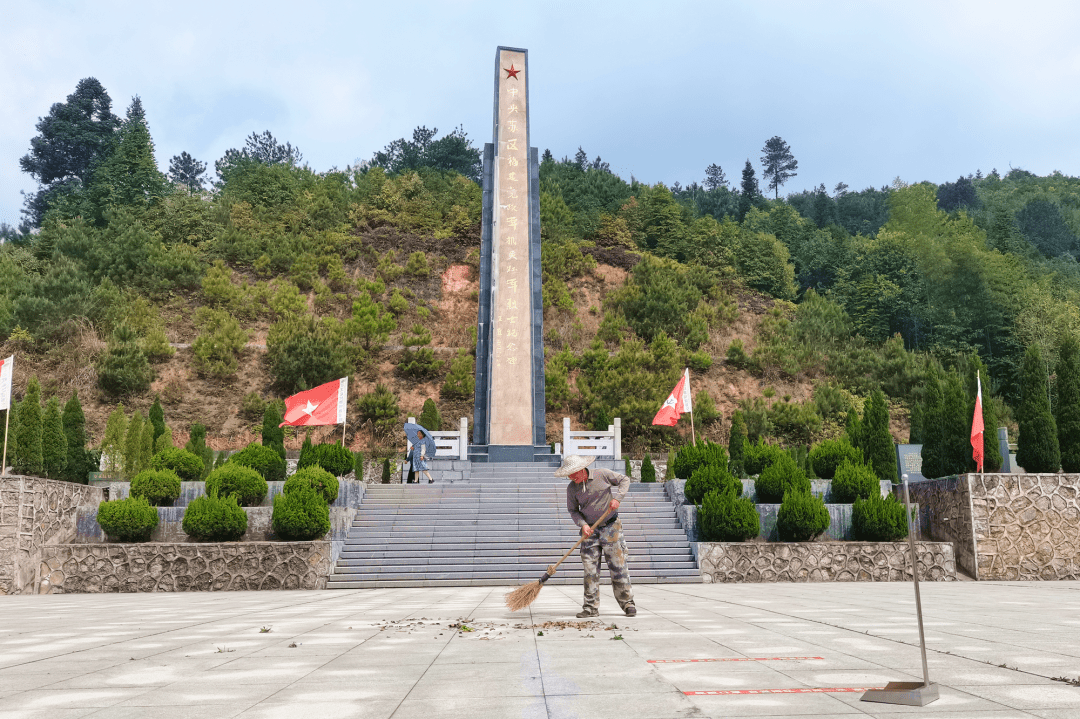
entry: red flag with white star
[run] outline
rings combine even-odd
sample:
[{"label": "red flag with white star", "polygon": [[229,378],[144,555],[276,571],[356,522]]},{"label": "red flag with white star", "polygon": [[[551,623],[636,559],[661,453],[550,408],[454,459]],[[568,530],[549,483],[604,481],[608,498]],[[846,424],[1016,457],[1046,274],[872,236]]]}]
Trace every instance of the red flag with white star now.
[{"label": "red flag with white star", "polygon": [[652,425],[675,426],[678,422],[682,413],[692,412],[692,406],[690,393],[688,367],[679,382],[669,395],[661,408],[652,421]]},{"label": "red flag with white star", "polygon": [[982,411],[981,380],[977,375],[977,383],[978,387],[970,438],[973,450],[973,458],[976,463],[978,472],[982,473],[984,460],[983,445],[984,425]]},{"label": "red flag with white star", "polygon": [[286,410],[283,422],[278,426],[312,426],[344,424],[346,417],[348,377],[345,377],[296,394],[285,400]]}]

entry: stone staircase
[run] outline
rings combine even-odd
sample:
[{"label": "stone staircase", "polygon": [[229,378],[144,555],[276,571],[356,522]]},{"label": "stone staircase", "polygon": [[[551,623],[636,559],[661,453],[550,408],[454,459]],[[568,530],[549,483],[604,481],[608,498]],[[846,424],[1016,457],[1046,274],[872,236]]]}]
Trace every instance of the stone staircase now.
[{"label": "stone staircase", "polygon": [[[369,485],[328,584],[328,588],[374,588],[378,587],[516,585],[536,579],[578,540],[579,532],[565,511],[565,480],[552,477],[552,467],[502,464],[486,466],[474,462],[470,482],[454,484]],[[663,492],[663,485],[634,483],[619,510],[630,555],[630,572],[633,583],[698,583],[702,580],[688,541],[677,520],[675,508]],[[548,584],[581,584],[583,569],[576,550],[562,565]],[[601,581],[609,583],[606,569],[601,569]]]}]

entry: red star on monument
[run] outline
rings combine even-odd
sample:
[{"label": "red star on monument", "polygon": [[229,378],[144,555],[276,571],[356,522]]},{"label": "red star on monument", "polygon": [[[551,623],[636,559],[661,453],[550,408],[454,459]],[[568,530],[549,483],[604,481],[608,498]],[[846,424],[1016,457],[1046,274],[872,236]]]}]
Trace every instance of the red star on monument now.
[{"label": "red star on monument", "polygon": [[507,79],[511,78],[518,79],[517,76],[521,71],[515,69],[513,63],[509,69],[503,68],[508,74]]}]

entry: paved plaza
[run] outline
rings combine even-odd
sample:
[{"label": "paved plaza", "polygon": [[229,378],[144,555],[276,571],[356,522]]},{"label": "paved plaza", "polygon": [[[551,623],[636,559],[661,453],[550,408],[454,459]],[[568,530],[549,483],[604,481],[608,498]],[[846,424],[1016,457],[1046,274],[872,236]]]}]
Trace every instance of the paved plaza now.
[{"label": "paved plaza", "polygon": [[939,716],[953,719],[1080,718],[1080,687],[1054,678],[1080,678],[1080,582],[1015,583],[922,583],[931,679],[941,685],[941,700],[924,708],[864,703],[855,690],[922,677],[912,585],[887,583],[644,585],[636,587],[639,616],[630,620],[618,612],[608,585],[602,588],[600,621],[575,620],[581,601],[580,586],[547,586],[531,609],[512,616],[503,606],[504,587],[216,593],[0,596],[0,719],[239,717],[269,719],[575,717],[586,718]]}]

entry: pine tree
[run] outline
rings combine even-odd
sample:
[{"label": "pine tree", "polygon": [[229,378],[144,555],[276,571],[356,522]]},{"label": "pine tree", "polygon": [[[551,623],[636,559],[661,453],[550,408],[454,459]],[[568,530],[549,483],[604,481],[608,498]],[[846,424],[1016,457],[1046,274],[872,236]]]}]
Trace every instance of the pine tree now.
[{"label": "pine tree", "polygon": [[283,459],[285,458],[284,437],[284,428],[279,426],[283,420],[281,409],[278,401],[273,401],[268,403],[264,412],[261,439],[263,446],[274,447]]},{"label": "pine tree", "polygon": [[200,423],[193,423],[190,428],[189,439],[184,448],[200,457],[203,461],[203,472],[199,480],[204,480],[213,467],[214,453],[213,449],[208,446],[206,442],[206,427]]},{"label": "pine tree", "polygon": [[1045,364],[1038,346],[1032,345],[1026,351],[1021,373],[1021,402],[1018,414],[1019,428],[1017,462],[1027,473],[1053,473],[1058,471],[1061,462],[1057,427],[1050,410],[1048,378]]},{"label": "pine tree", "polygon": [[1080,344],[1072,334],[1066,333],[1060,345],[1057,372],[1057,403],[1055,418],[1057,424],[1062,468],[1067,473],[1080,473]]},{"label": "pine tree", "polygon": [[845,422],[845,433],[850,441],[851,445],[858,448],[862,446],[864,428],[856,410],[853,406],[848,411]]},{"label": "pine tree", "polygon": [[[791,152],[790,147],[780,136],[774,136],[768,140],[763,148],[761,160],[764,167],[763,177],[767,179],[769,188],[776,190],[776,198],[778,198],[778,189],[790,178],[796,176],[797,162]],[[822,185],[822,195],[825,189]]]},{"label": "pine tree", "polygon": [[862,438],[864,458],[873,468],[879,479],[897,482],[896,457],[894,443],[889,430],[889,417],[886,399],[882,390],[876,390],[871,393],[870,398],[864,410]]},{"label": "pine tree", "polygon": [[127,418],[121,402],[108,418],[104,436],[101,446],[101,451],[104,462],[104,471],[108,476],[116,478],[120,476],[123,465],[123,458],[124,446],[127,430]]},{"label": "pine tree", "polygon": [[302,467],[306,466],[304,463],[305,454],[311,451],[313,444],[311,438],[311,430],[309,427],[305,433],[305,437],[300,450],[298,461],[298,467]]},{"label": "pine tree", "polygon": [[165,449],[174,447],[172,431],[168,425],[165,424],[164,431],[154,442],[153,453],[157,454]]},{"label": "pine tree", "polygon": [[740,185],[739,206],[739,217],[740,221],[745,218],[751,209],[759,204],[761,200],[761,194],[752,164],[747,158],[743,171]]},{"label": "pine tree", "polygon": [[140,464],[142,449],[142,437],[144,421],[140,412],[136,410],[128,422],[123,448],[123,472],[125,479],[129,480],[144,469]]},{"label": "pine tree", "polygon": [[440,431],[442,423],[441,416],[435,403],[431,398],[427,398],[424,403],[421,414],[416,423],[432,431]]},{"label": "pine tree", "polygon": [[142,430],[139,457],[140,471],[150,468],[150,460],[154,453],[153,449],[154,445],[154,435],[155,427],[149,419],[144,424]]},{"label": "pine tree", "polygon": [[94,471],[89,453],[86,448],[85,417],[76,390],[64,406],[62,417],[62,421],[66,442],[66,466],[62,477],[68,481],[84,484],[88,481],[89,472]]},{"label": "pine tree", "polygon": [[67,444],[58,399],[54,396],[47,402],[42,421],[42,466],[44,474],[47,478],[54,479],[60,478],[67,464]]},{"label": "pine tree", "polygon": [[18,417],[18,427],[16,433],[16,452],[14,464],[16,473],[38,475],[42,472],[42,418],[40,400],[40,386],[36,376],[32,376],[28,384],[26,394],[19,406]]},{"label": "pine tree", "polygon": [[912,405],[909,418],[910,423],[908,444],[921,444],[923,440],[922,424],[923,420],[923,402],[916,400]]},{"label": "pine tree", "polygon": [[747,435],[745,423],[741,411],[734,411],[732,418],[728,447],[729,461],[729,471],[736,477],[744,476],[743,460]]},{"label": "pine tree", "polygon": [[936,366],[931,364],[924,383],[924,398],[922,404],[922,430],[923,440],[921,452],[922,462],[921,474],[929,479],[947,475],[943,454],[943,439],[942,435],[944,396]]},{"label": "pine tree", "polygon": [[162,406],[160,402],[160,398],[156,396],[155,400],[148,413],[148,418],[153,427],[153,439],[155,442],[164,433],[165,429],[164,414]]}]

